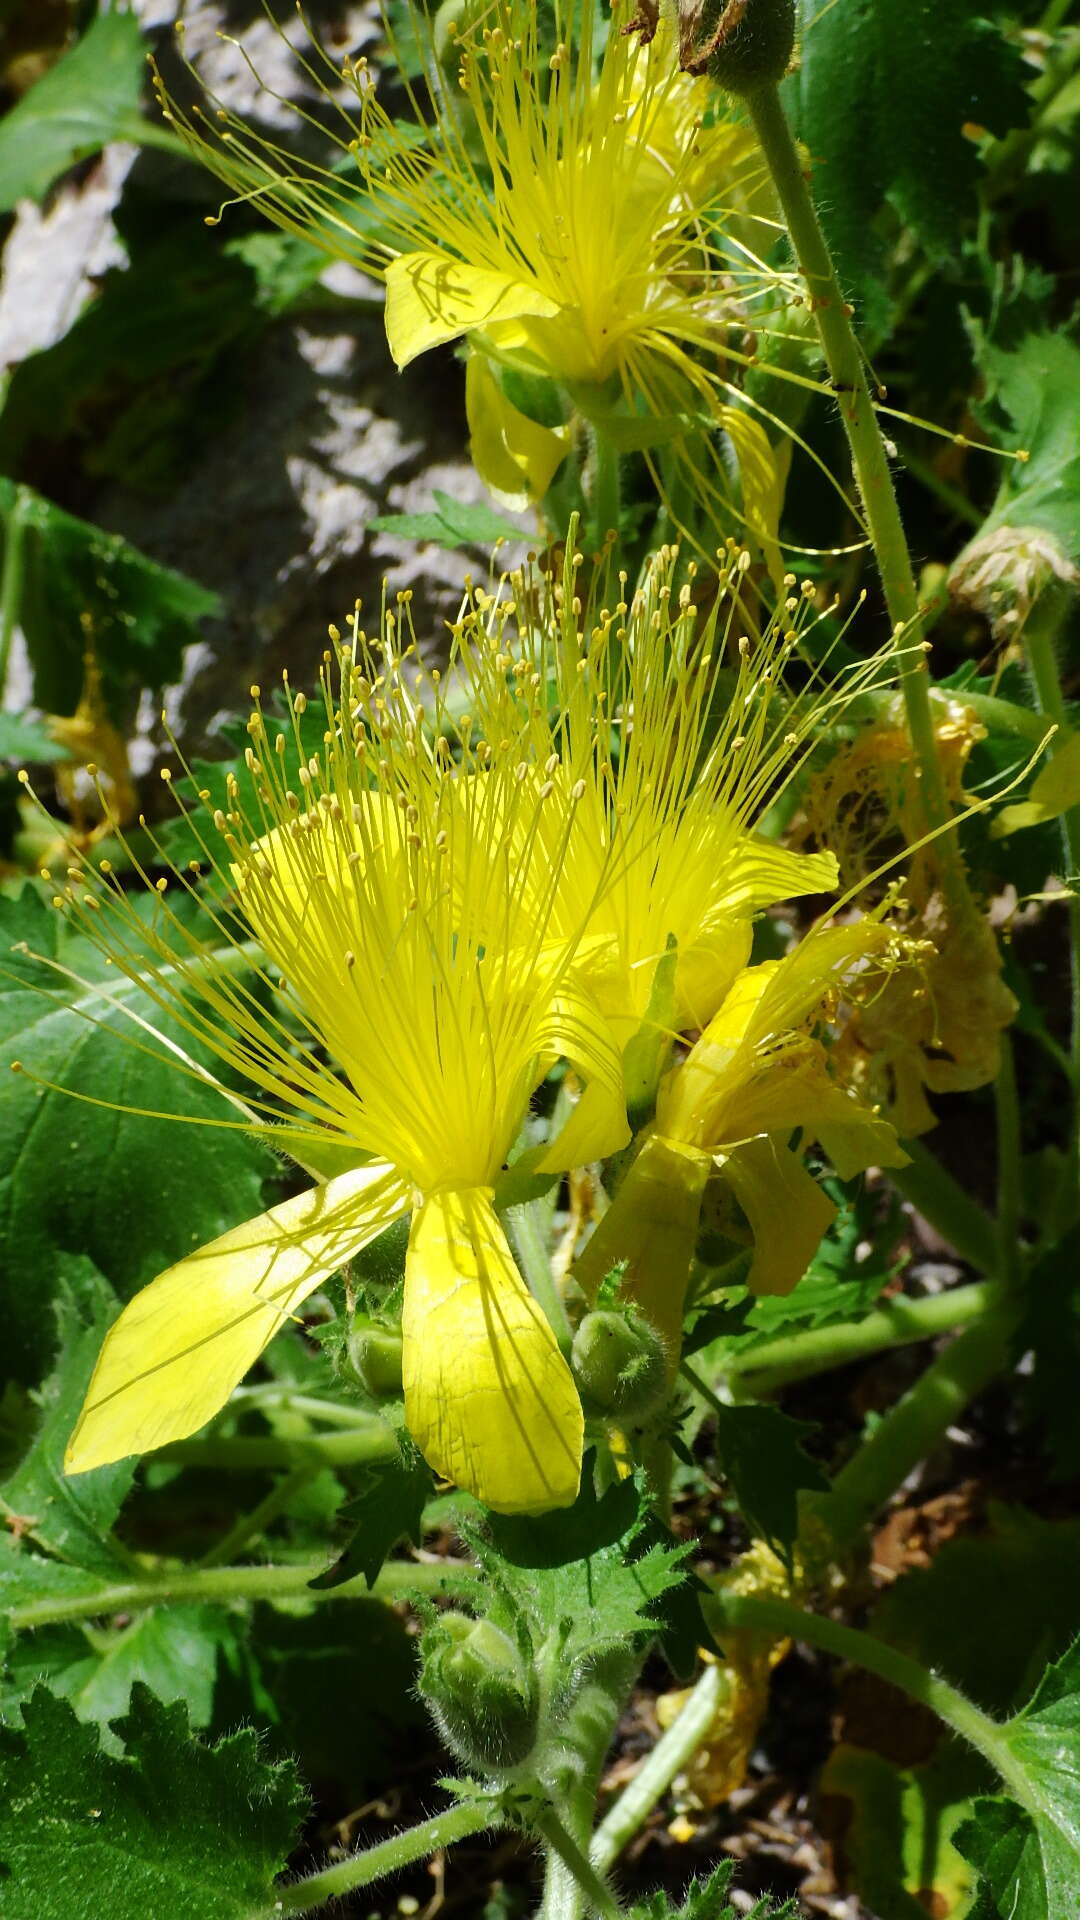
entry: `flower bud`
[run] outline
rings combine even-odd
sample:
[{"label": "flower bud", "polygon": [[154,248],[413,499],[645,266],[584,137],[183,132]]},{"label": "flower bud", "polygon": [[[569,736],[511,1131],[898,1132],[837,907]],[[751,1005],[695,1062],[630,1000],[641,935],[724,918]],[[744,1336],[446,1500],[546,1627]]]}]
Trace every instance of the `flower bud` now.
[{"label": "flower bud", "polygon": [[465,1764],[489,1771],[510,1770],[527,1758],[536,1740],[537,1702],[533,1677],[510,1638],[488,1621],[476,1621],[461,1613],[447,1612],[423,1636],[420,1688],[448,1745]]},{"label": "flower bud", "polygon": [[622,1417],[642,1417],[656,1408],[666,1394],[668,1372],[663,1342],[642,1316],[630,1309],[613,1308],[589,1312],[580,1323],[574,1338],[571,1359],[573,1371],[587,1405],[601,1414]]},{"label": "flower bud", "polygon": [[359,1313],[354,1318],[348,1337],[348,1357],[355,1374],[370,1394],[377,1398],[400,1397],[403,1389],[402,1360],[402,1336],[399,1328],[371,1321]]},{"label": "flower bud", "polygon": [[684,71],[697,75],[705,74],[728,92],[744,96],[782,79],[790,61],[795,35],[795,0],[678,0],[680,64]]}]

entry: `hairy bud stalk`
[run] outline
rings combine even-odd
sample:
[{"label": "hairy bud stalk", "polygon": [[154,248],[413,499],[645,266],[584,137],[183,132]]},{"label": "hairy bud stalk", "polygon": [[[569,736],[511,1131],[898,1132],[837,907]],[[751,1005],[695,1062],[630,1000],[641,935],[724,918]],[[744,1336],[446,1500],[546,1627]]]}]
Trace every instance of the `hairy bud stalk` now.
[{"label": "hairy bud stalk", "polygon": [[795,24],[795,0],[678,0],[680,67],[694,76],[706,75],[729,93],[745,96],[782,79],[787,69],[794,44]]}]

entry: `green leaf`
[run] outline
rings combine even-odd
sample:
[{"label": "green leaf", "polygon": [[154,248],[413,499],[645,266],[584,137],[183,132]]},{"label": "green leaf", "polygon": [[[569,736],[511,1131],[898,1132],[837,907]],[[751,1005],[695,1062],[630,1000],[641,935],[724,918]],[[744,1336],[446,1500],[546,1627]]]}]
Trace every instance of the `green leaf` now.
[{"label": "green leaf", "polygon": [[80,41],[26,93],[0,122],[0,213],[12,210],[21,198],[41,199],[60,174],[110,141],[137,138],[141,122],[140,99],[146,67],[146,49],[135,14],[115,9],[98,14]]},{"label": "green leaf", "polygon": [[[934,1737],[930,1757],[905,1766],[866,1745],[843,1742],[832,1751],[819,1783],[827,1834],[837,1833],[840,1871],[844,1885],[852,1884],[878,1920],[926,1920],[927,1913],[965,1914],[976,1876],[952,1842],[957,1829],[970,1815],[973,1794],[985,1787],[988,1771],[975,1755],[955,1741]],[[896,1695],[882,1686],[882,1714],[888,1718],[882,1731],[895,1734]]]},{"label": "green leaf", "polygon": [[46,763],[63,760],[68,757],[68,750],[55,740],[41,720],[7,713],[0,713],[0,759],[23,764],[29,762]]},{"label": "green leaf", "polygon": [[934,259],[945,264],[955,259],[965,224],[976,217],[979,151],[964,129],[972,123],[1000,134],[1028,119],[1020,50],[965,0],[805,0],[799,70],[792,83],[798,131],[813,159],[813,190],[845,290],[861,305],[873,331],[883,332],[887,305],[881,285],[885,249],[877,222],[883,201],[888,201]]},{"label": "green leaf", "polygon": [[111,1722],[128,1709],[133,1686],[142,1681],[162,1701],[184,1700],[192,1726],[203,1728],[211,1721],[219,1654],[224,1647],[234,1654],[235,1627],[228,1613],[219,1608],[184,1605],[148,1610],[126,1625],[90,1630],[80,1625],[54,1625],[16,1639],[0,1691],[0,1714],[8,1722],[39,1681],[45,1681],[52,1692],[70,1702],[80,1720],[103,1728],[102,1744],[110,1752],[121,1752],[120,1742],[107,1730]]},{"label": "green leaf", "polygon": [[779,1553],[789,1554],[798,1531],[798,1495],[801,1490],[827,1491],[829,1483],[817,1465],[803,1452],[802,1437],[815,1430],[812,1424],[793,1419],[774,1406],[751,1405],[709,1407],[715,1423],[715,1442],[720,1468],[729,1482],[747,1525]]},{"label": "green leaf", "polygon": [[[943,1672],[987,1711],[1005,1716],[1024,1700],[1049,1659],[1057,1657],[1068,1645],[1080,1616],[1080,1520],[1047,1520],[1024,1509],[992,1503],[980,1533],[948,1540],[935,1554],[931,1566],[906,1573],[877,1601],[872,1622],[875,1634],[924,1665]],[[1038,1609],[1033,1613],[1032,1592],[1038,1593]]]},{"label": "green leaf", "polygon": [[[535,1646],[552,1636],[561,1638],[563,1663],[568,1673],[598,1655],[661,1632],[664,1599],[686,1583],[686,1547],[657,1538],[642,1510],[641,1492],[631,1480],[596,1499],[591,1487],[591,1460],[586,1461],[578,1504],[564,1513],[549,1516],[554,1527],[533,1548],[524,1550],[521,1533],[510,1533],[510,1558],[499,1549],[507,1522],[498,1516],[488,1516],[489,1538],[463,1528],[494,1591],[485,1594],[485,1616],[513,1634],[524,1620]],[[570,1538],[581,1548],[590,1513],[597,1525],[593,1543],[571,1561],[553,1563],[555,1531],[560,1520],[567,1524]],[[623,1531],[614,1536],[614,1514],[623,1519]],[[623,1489],[628,1485],[634,1493],[633,1510]]]},{"label": "green leaf", "polygon": [[121,1758],[102,1752],[96,1730],[80,1724],[70,1704],[39,1688],[22,1709],[23,1729],[0,1729],[0,1880],[5,1920],[93,1920],[104,1911],[113,1920],[145,1920],[152,1914],[183,1916],[183,1920],[248,1920],[272,1906],[274,1880],[293,1846],[304,1800],[293,1768],[261,1760],[255,1734],[241,1731],[209,1748],[190,1738],[184,1704],[164,1706],[141,1683],[133,1689],[131,1712],[115,1724],[127,1750]]},{"label": "green leaf", "polygon": [[896,1200],[882,1219],[878,1197],[862,1191],[852,1203],[837,1182],[830,1184],[830,1196],[840,1203],[841,1211],[821,1243],[805,1275],[789,1295],[755,1298],[742,1289],[735,1295],[725,1292],[718,1303],[705,1309],[693,1326],[682,1350],[688,1355],[709,1346],[709,1360],[722,1372],[726,1358],[747,1352],[777,1336],[860,1319],[874,1309],[884,1288],[897,1277],[898,1263],[896,1247],[905,1222]]},{"label": "green leaf", "polygon": [[[213,1087],[180,1073],[168,1054],[126,1016],[138,1014],[206,1066],[211,1058],[176,1023],[163,1016],[147,995],[106,966],[102,956],[28,885],[16,899],[0,898],[0,1073],[20,1059],[26,1072],[8,1077],[0,1117],[0,1250],[3,1254],[9,1367],[18,1378],[35,1379],[50,1356],[49,1323],[42,1310],[61,1279],[66,1249],[76,1246],[126,1296],[187,1252],[263,1209],[263,1183],[275,1168],[270,1154],[243,1131],[231,1129],[237,1113]],[[230,1122],[229,1130],[174,1123],[169,1114]],[[49,960],[59,960],[79,977],[74,985],[51,969]],[[136,912],[154,912],[152,898],[135,895]],[[104,1104],[90,1107],[70,1094],[83,1093]],[[52,1083],[48,1089],[34,1084],[31,1074]],[[142,1109],[162,1119],[120,1110]]]},{"label": "green leaf", "polygon": [[316,1589],[331,1589],[362,1574],[371,1588],[387,1556],[398,1541],[407,1536],[417,1547],[421,1544],[423,1507],[434,1491],[431,1472],[418,1451],[405,1435],[399,1435],[400,1452],[397,1459],[363,1469],[359,1492],[344,1505],[339,1518],[354,1529],[347,1545],[333,1566],[309,1584]]},{"label": "green leaf", "polygon": [[665,1894],[657,1893],[627,1910],[626,1920],[799,1920],[795,1902],[786,1902],[781,1908],[763,1900],[755,1903],[752,1908],[734,1908],[727,1899],[734,1871],[733,1862],[724,1862],[704,1880],[695,1879],[687,1889],[684,1901],[677,1908]]},{"label": "green leaf", "polygon": [[86,1570],[48,1559],[31,1551],[6,1530],[0,1531],[0,1617],[7,1618],[14,1613],[33,1608],[38,1603],[44,1606],[53,1599],[75,1601],[100,1590],[100,1576]]},{"label": "green leaf", "polygon": [[1080,564],[1080,344],[1074,331],[1035,330],[1015,340],[993,338],[973,321],[976,362],[986,388],[978,415],[1001,445],[1027,452],[1027,461],[1009,461],[1004,467],[996,500],[979,533],[958,560],[952,576],[966,586],[973,575],[985,574],[997,557],[1007,586],[1009,571],[1038,562],[1040,548],[1030,537],[1036,531],[1044,536],[1046,567],[1065,577]]},{"label": "green leaf", "polygon": [[1001,1916],[999,1920],[1059,1920],[1080,1911],[1080,1642],[1078,1638],[1066,1654],[1046,1671],[1030,1703],[1000,1729],[1007,1783],[1019,1804],[998,1798],[977,1800],[972,1819],[956,1837],[961,1852],[978,1868],[984,1882],[978,1914]]},{"label": "green leaf", "polygon": [[444,492],[434,489],[437,511],[414,514],[394,514],[375,516],[369,525],[397,538],[430,543],[453,550],[466,546],[488,549],[500,540],[522,541],[528,537],[522,529],[503,519],[485,505],[460,503]]},{"label": "green leaf", "polygon": [[68,1562],[114,1577],[126,1569],[107,1538],[134,1475],[133,1461],[95,1469],[74,1479],[63,1475],[63,1454],[105,1335],[119,1307],[109,1284],[90,1267],[76,1300],[69,1285],[63,1288],[56,1303],[58,1346],[56,1362],[37,1396],[42,1410],[41,1423],[26,1457],[0,1490],[0,1507],[7,1516],[18,1517],[21,1531],[41,1547]]},{"label": "green leaf", "polygon": [[176,676],[184,648],[199,636],[199,622],[221,610],[217,596],[181,574],[156,564],[122,539],[66,513],[29,488],[0,477],[0,511],[5,541],[10,538],[12,512],[19,514],[22,545],[22,589],[17,613],[31,658],[34,702],[51,713],[66,714],[74,711],[82,687],[86,644],[91,641],[108,693],[135,686],[163,684]]},{"label": "green leaf", "polygon": [[1019,1351],[1033,1354],[1033,1370],[1027,1383],[1026,1404],[1029,1413],[1043,1428],[1052,1479],[1067,1479],[1080,1472],[1080,1398],[1076,1391],[1080,1359],[1080,1288],[1076,1287],[1080,1254],[1080,1224],[1034,1266],[1027,1290],[1027,1312],[1016,1339]]}]

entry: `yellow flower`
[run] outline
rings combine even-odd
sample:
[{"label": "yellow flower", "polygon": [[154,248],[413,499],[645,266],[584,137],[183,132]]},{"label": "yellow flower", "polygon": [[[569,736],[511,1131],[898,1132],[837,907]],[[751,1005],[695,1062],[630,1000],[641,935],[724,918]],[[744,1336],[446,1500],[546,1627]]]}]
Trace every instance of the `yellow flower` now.
[{"label": "yellow flower", "polygon": [[773,207],[765,168],[750,129],[724,116],[704,83],[679,73],[663,34],[649,48],[619,29],[630,10],[617,4],[604,31],[589,7],[556,6],[557,49],[548,58],[532,0],[497,0],[470,10],[441,67],[431,64],[429,123],[396,121],[381,104],[365,60],[345,66],[359,99],[359,127],[346,122],[341,169],[327,170],[285,155],[229,117],[197,124],[164,99],[170,123],[223,179],[280,224],[385,280],[388,346],[399,368],[438,344],[465,338],[471,347],[466,395],[475,459],[483,478],[504,493],[541,497],[569,446],[567,426],[530,418],[504,386],[499,369],[555,380],[578,410],[627,450],[668,444],[694,467],[694,487],[714,510],[732,505],[715,429],[726,429],[742,474],[742,517],[767,542],[774,537],[780,484],[764,430],[749,412],[726,404],[739,396],[724,368],[739,361],[732,329],[746,330],[763,298],[774,307],[784,280],[757,258],[754,239],[771,240]]},{"label": "yellow flower", "polygon": [[[72,1473],[190,1434],[214,1414],[269,1339],[309,1294],[399,1216],[412,1212],[402,1325],[406,1422],[432,1466],[498,1510],[523,1512],[572,1502],[579,1484],[582,1409],[567,1364],[514,1262],[494,1206],[501,1173],[537,1084],[562,1055],[589,1086],[565,1137],[532,1154],[532,1168],[547,1173],[616,1150],[628,1137],[617,1053],[599,1015],[570,972],[575,940],[547,927],[517,883],[518,848],[566,798],[538,793],[512,743],[476,740],[455,759],[441,733],[426,728],[401,658],[390,644],[364,676],[357,646],[341,651],[338,698],[325,671],[326,725],[319,753],[303,744],[305,697],[291,697],[295,742],[273,742],[257,702],[249,726],[249,794],[232,781],[228,809],[205,824],[207,857],[235,887],[272,972],[281,975],[281,1014],[203,947],[161,893],[160,966],[147,976],[148,992],[259,1093],[253,1104],[268,1132],[277,1114],[293,1115],[281,1139],[304,1165],[332,1176],[178,1262],[131,1302],[107,1338],[67,1455]],[[93,895],[74,884],[59,899],[123,972],[141,980],[145,961],[130,938],[131,908],[113,876]]]},{"label": "yellow flower", "polygon": [[[634,1044],[640,1073],[651,1046],[656,1074],[675,1034],[706,1026],[749,957],[754,917],[773,902],[835,889],[838,869],[832,853],[796,854],[758,830],[759,819],[798,769],[823,728],[882,667],[875,661],[831,681],[812,673],[804,697],[794,701],[782,676],[807,639],[809,597],[789,592],[776,617],[755,640],[739,633],[745,554],[730,552],[709,609],[694,606],[691,587],[674,588],[677,554],[665,550],[648,567],[641,588],[626,602],[622,579],[613,606],[583,605],[577,591],[579,557],[568,550],[562,577],[553,587],[525,574],[515,579],[515,600],[474,625],[459,654],[472,721],[488,738],[525,737],[538,784],[562,796],[563,805],[541,815],[522,878],[549,906],[551,924],[564,939],[580,934],[575,961],[625,1049]],[[518,630],[508,639],[511,611]]]},{"label": "yellow flower", "polygon": [[[661,1084],[654,1123],[575,1270],[590,1295],[618,1261],[628,1264],[624,1288],[666,1340],[673,1365],[677,1363],[686,1285],[706,1183],[715,1170],[730,1189],[752,1229],[754,1253],[748,1284],[756,1293],[785,1293],[797,1285],[836,1209],[803,1164],[802,1149],[814,1140],[822,1146],[840,1177],[847,1180],[870,1165],[897,1166],[907,1162],[890,1125],[834,1081],[826,1048],[814,1034],[848,975],[871,964],[887,970],[897,956],[894,935],[879,923],[866,918],[852,925],[815,929],[783,959],[743,969],[699,1039]],[[798,1130],[798,1151],[788,1143]]]}]

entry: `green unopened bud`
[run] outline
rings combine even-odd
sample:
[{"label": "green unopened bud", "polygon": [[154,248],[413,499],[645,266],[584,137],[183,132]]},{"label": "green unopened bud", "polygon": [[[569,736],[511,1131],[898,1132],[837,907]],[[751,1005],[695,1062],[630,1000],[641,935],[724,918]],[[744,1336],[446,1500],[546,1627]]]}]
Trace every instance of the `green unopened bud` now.
[{"label": "green unopened bud", "polygon": [[403,1387],[402,1360],[402,1338],[399,1328],[377,1323],[357,1314],[348,1337],[348,1357],[357,1377],[375,1398],[400,1397]]},{"label": "green unopened bud", "polygon": [[780,81],[787,70],[795,41],[795,0],[678,0],[680,63],[683,70],[695,75],[705,74],[728,92],[743,96]]},{"label": "green unopened bud", "polygon": [[488,1621],[476,1621],[460,1613],[446,1612],[423,1637],[420,1688],[448,1745],[465,1764],[489,1771],[509,1770],[525,1760],[536,1743],[537,1702],[533,1675],[510,1638]]},{"label": "green unopened bud", "polygon": [[571,1359],[573,1371],[587,1405],[603,1415],[640,1418],[655,1410],[668,1390],[668,1371],[663,1341],[642,1316],[625,1307],[593,1311],[584,1317],[574,1337]]}]

